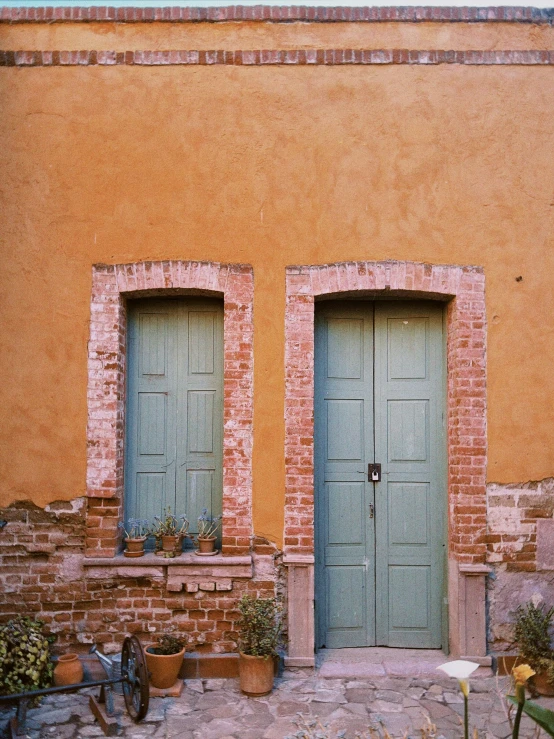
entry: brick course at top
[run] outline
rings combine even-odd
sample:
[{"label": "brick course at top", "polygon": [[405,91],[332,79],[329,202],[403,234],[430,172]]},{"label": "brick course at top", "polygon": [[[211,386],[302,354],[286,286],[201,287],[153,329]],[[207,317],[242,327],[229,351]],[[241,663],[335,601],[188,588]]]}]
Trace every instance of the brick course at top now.
[{"label": "brick course at top", "polygon": [[252,532],[251,501],[252,475],[253,373],[253,274],[250,265],[171,261],[116,265],[94,265],[93,270],[90,335],[88,351],[87,495],[88,499],[86,556],[114,557],[119,545],[118,521],[122,518],[125,392],[126,298],[182,293],[222,296],[224,303],[224,376],[223,511],[222,548],[225,554],[242,554],[249,551]]},{"label": "brick course at top", "polygon": [[287,22],[295,21],[310,22],[485,22],[552,23],[554,10],[528,7],[341,7],[280,6],[258,5],[249,7],[237,5],[235,6],[202,8],[182,7],[149,8],[104,6],[98,7],[0,7],[0,22],[20,23],[41,22],[96,22],[100,21],[136,23],[151,22],[217,22],[242,21]]},{"label": "brick course at top", "polygon": [[285,552],[309,554],[313,553],[314,485],[313,428],[314,418],[314,296],[336,294],[381,294],[449,300],[447,312],[448,432],[448,477],[449,549],[454,558],[463,563],[479,563],[484,562],[486,543],[486,339],[484,276],[481,268],[390,261],[386,262],[358,262],[288,267],[286,280],[285,351],[286,377],[285,404],[285,447],[286,469],[285,518]]}]

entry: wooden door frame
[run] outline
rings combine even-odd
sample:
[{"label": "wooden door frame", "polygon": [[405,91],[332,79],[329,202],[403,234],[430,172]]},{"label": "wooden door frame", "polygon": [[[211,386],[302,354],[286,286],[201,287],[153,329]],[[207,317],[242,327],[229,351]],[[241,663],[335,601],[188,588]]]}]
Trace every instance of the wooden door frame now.
[{"label": "wooden door frame", "polygon": [[404,299],[432,299],[446,303],[448,511],[448,628],[450,653],[486,662],[485,589],[486,478],[486,332],[485,279],[483,269],[477,266],[437,265],[401,261],[349,262],[320,265],[288,266],[286,272],[285,356],[285,453],[286,463],[285,496],[284,562],[288,571],[288,599],[289,645],[287,663],[292,666],[314,665],[314,455],[313,442],[314,420],[314,305],[317,297],[396,297]]}]

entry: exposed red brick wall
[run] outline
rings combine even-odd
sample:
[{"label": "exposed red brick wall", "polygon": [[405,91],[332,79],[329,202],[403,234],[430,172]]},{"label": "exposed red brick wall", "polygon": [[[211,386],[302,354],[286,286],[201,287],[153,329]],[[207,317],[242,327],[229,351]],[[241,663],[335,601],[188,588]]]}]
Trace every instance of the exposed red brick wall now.
[{"label": "exposed red brick wall", "polygon": [[288,267],[286,281],[285,353],[286,375],[285,424],[286,489],[285,494],[285,552],[313,553],[314,483],[313,440],[314,300],[319,295],[368,293],[376,296],[385,291],[407,297],[432,297],[449,300],[447,321],[448,415],[448,472],[449,550],[459,562],[483,563],[485,555],[486,514],[486,332],[483,270],[479,268],[390,261],[386,262],[358,262]]},{"label": "exposed red brick wall", "polygon": [[554,480],[550,479],[538,482],[504,485],[490,483],[487,487],[487,521],[488,525],[487,544],[487,562],[496,567],[501,567],[508,572],[535,572],[537,568],[537,521],[543,519],[552,519],[554,512]]},{"label": "exposed red brick wall", "polygon": [[8,522],[0,534],[0,618],[4,620],[23,612],[42,618],[50,633],[57,634],[56,649],[97,643],[114,652],[127,634],[137,634],[144,644],[154,640],[156,633],[163,631],[177,631],[187,633],[190,650],[219,653],[236,650],[238,601],[245,592],[268,598],[283,592],[279,581],[278,553],[260,542],[254,548],[254,567],[249,576],[233,577],[221,565],[214,567],[213,574],[172,576],[172,570],[183,569],[159,566],[140,567],[135,577],[131,568],[123,575],[107,567],[87,567],[84,553],[86,500],[52,503],[44,510],[28,502],[19,502],[0,510],[0,517]]},{"label": "exposed red brick wall", "polygon": [[249,265],[167,261],[117,265],[95,265],[93,271],[90,335],[88,358],[87,494],[88,498],[86,556],[114,557],[119,545],[118,521],[122,519],[125,404],[125,362],[126,298],[192,291],[222,297],[224,302],[224,401],[222,550],[226,554],[240,554],[249,552],[252,533],[251,497],[252,493],[253,356],[253,272]]},{"label": "exposed red brick wall", "polygon": [[122,22],[209,22],[243,21],[288,22],[292,21],[315,22],[502,22],[545,23],[552,22],[553,10],[528,7],[436,7],[432,6],[416,7],[349,7],[271,6],[265,5],[247,6],[237,6],[203,8],[183,7],[150,8],[126,7],[58,7],[16,8],[0,7],[0,22],[22,23],[37,22],[89,22],[93,21]]}]

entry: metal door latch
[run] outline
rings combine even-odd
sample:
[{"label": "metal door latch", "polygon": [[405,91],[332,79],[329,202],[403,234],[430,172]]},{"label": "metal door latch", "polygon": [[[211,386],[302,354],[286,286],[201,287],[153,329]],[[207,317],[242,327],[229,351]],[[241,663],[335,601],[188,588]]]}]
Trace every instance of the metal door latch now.
[{"label": "metal door latch", "polygon": [[375,505],[371,504],[369,506],[369,518],[372,519],[374,518],[374,506]]},{"label": "metal door latch", "polygon": [[373,482],[377,482],[381,481],[381,464],[368,464],[368,481]]}]

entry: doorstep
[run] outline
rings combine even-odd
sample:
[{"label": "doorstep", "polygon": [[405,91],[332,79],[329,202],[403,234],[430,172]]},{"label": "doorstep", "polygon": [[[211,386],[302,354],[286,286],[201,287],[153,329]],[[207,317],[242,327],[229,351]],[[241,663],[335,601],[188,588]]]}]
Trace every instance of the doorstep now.
[{"label": "doorstep", "polygon": [[[444,663],[455,659],[445,655],[441,650],[429,650],[376,647],[362,648],[326,649],[319,650],[316,656],[316,673],[319,677],[326,678],[359,679],[391,676],[400,677],[437,677],[437,668]],[[489,677],[493,675],[489,661],[489,665],[483,665],[474,673],[475,677]]]}]

